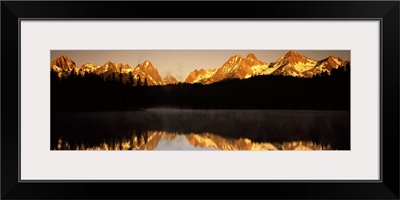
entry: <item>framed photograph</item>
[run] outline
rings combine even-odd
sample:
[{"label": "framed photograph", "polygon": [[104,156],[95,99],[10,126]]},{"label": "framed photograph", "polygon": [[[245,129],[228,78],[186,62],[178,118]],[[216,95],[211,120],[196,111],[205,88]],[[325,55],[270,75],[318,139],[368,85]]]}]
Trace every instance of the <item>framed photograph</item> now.
[{"label": "framed photograph", "polygon": [[[399,1],[376,2],[312,1],[281,2],[267,1],[245,2],[142,2],[132,1],[110,2],[103,1],[79,2],[36,2],[2,1],[2,31],[1,75],[2,83],[1,164],[1,198],[5,199],[162,198],[210,198],[209,194],[214,194],[213,198],[335,199],[347,198],[399,199]],[[182,188],[185,192],[160,193],[153,192],[154,188]],[[269,191],[255,191],[261,186]]]}]

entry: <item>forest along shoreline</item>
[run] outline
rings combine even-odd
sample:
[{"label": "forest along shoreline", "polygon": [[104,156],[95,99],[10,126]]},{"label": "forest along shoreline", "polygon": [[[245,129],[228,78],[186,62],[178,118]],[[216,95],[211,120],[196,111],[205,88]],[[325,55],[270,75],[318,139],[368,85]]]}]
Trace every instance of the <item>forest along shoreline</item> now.
[{"label": "forest along shoreline", "polygon": [[80,111],[136,111],[151,108],[207,109],[262,109],[285,110],[350,110],[350,72],[341,68],[331,70],[331,75],[323,75],[310,78],[300,78],[296,77],[267,75],[257,76],[242,80],[238,79],[227,80],[207,85],[183,83],[159,86],[148,86],[145,80],[134,80],[122,81],[122,74],[115,74],[107,78],[94,74],[88,74],[81,76],[74,73],[64,78],[60,78],[55,70],[51,72],[51,112]]}]

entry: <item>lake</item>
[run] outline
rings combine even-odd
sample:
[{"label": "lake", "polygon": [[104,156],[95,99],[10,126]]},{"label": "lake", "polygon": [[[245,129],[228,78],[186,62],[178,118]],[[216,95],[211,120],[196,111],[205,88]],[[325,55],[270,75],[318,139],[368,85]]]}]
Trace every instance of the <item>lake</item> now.
[{"label": "lake", "polygon": [[149,109],[145,111],[117,112],[69,112],[51,113],[51,150],[57,150],[350,150],[350,111],[318,111],[296,110],[215,110]]}]

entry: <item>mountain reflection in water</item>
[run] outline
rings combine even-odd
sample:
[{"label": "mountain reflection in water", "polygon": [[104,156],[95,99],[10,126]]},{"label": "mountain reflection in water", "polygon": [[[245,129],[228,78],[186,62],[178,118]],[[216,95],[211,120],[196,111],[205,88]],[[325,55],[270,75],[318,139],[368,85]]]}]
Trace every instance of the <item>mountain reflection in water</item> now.
[{"label": "mountain reflection in water", "polygon": [[60,138],[56,147],[55,150],[331,150],[331,145],[324,146],[308,141],[298,141],[274,143],[262,142],[254,142],[246,138],[233,139],[235,138],[225,138],[221,136],[210,133],[204,133],[200,134],[194,133],[183,134],[173,133],[169,133],[162,131],[149,131],[146,133],[138,135],[133,135],[130,139],[126,138],[119,140],[115,140],[112,142],[106,141],[98,145],[90,146],[83,144],[69,144],[68,141],[64,141]]}]

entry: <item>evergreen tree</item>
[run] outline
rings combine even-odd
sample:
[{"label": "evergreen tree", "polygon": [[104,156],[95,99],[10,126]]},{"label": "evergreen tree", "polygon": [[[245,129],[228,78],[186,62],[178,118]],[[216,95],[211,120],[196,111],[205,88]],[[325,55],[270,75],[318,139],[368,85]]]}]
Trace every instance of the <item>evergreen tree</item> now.
[{"label": "evergreen tree", "polygon": [[128,82],[131,87],[134,83],[134,80],[133,73],[130,71],[129,73]]},{"label": "evergreen tree", "polygon": [[122,68],[122,66],[120,69],[119,78],[119,80],[122,84],[123,80]]}]

